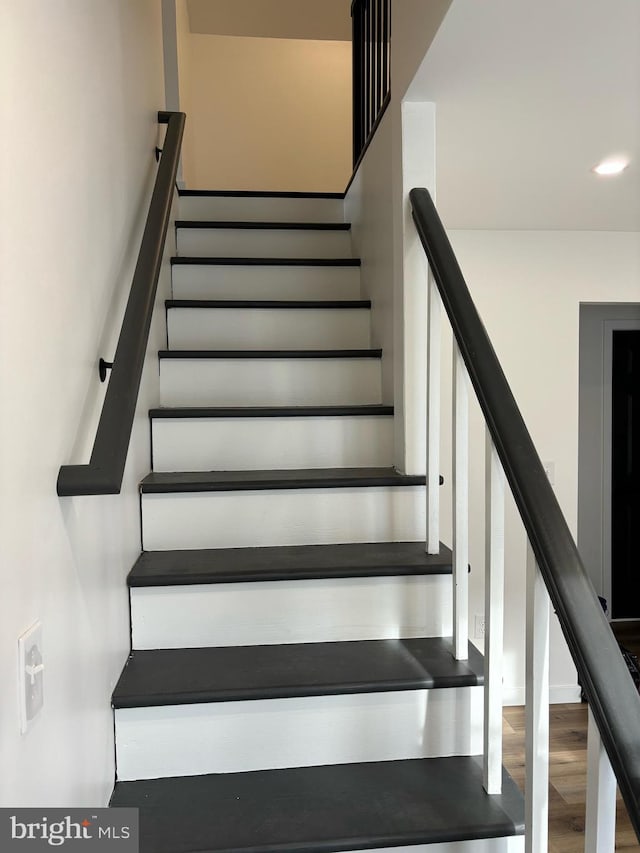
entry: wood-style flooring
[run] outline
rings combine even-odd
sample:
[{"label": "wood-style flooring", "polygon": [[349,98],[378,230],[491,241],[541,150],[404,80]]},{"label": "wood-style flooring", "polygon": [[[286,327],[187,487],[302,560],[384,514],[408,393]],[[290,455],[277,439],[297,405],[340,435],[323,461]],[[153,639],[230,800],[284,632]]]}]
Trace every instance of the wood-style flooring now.
[{"label": "wood-style flooring", "polygon": [[614,634],[619,643],[624,646],[637,656],[640,657],[640,621],[636,620],[625,620],[610,623]]},{"label": "wood-style flooring", "polygon": [[[549,824],[549,853],[583,853],[586,792],[587,726],[587,704],[562,704],[550,706],[550,759]],[[524,790],[524,745],[525,715],[523,707],[506,707],[503,714],[504,750],[504,764],[522,790]],[[624,804],[618,794],[616,834],[616,850],[640,851],[640,847],[630,823]]]}]

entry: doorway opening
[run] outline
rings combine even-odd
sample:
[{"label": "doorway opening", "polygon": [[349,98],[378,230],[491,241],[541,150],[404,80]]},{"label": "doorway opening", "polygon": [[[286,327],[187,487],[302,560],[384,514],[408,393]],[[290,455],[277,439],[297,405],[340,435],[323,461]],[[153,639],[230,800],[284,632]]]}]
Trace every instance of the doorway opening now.
[{"label": "doorway opening", "polygon": [[[620,303],[616,304],[581,304],[580,309],[579,382],[578,545],[584,563],[598,594],[607,599],[609,619],[615,620],[640,620],[640,561],[634,536],[640,516],[638,508],[638,456],[640,452],[640,303]],[[640,621],[634,628],[640,635]]]},{"label": "doorway opening", "polygon": [[611,615],[614,620],[640,617],[640,564],[638,542],[638,525],[640,521],[640,467],[637,460],[640,450],[640,329],[621,330],[617,329],[612,332],[611,455],[611,570],[612,588]]}]

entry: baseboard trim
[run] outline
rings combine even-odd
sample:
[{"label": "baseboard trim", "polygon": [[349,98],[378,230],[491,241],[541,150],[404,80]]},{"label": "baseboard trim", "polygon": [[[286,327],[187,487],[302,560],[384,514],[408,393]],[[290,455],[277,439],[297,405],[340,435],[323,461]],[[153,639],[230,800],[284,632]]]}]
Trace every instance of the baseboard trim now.
[{"label": "baseboard trim", "polygon": [[[581,694],[580,687],[576,684],[562,685],[550,686],[549,697],[550,704],[562,704],[577,703],[581,702]],[[503,706],[525,706],[525,687],[512,687],[503,689]]]},{"label": "baseboard trim", "polygon": [[331,199],[344,200],[345,196],[345,192],[318,192],[274,191],[219,190],[188,189],[185,187],[179,187],[179,193],[181,197],[216,197],[239,198],[283,198],[306,199]]}]

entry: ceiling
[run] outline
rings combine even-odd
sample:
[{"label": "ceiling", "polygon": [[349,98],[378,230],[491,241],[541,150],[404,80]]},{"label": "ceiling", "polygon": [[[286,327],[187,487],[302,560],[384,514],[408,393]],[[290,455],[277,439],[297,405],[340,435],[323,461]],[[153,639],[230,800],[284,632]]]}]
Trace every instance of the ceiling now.
[{"label": "ceiling", "polygon": [[[434,100],[437,104],[437,147],[438,205],[448,228],[619,230],[640,230],[640,1],[631,0],[454,0],[407,95],[411,100]],[[617,153],[629,154],[632,163],[622,175],[612,178],[597,177],[590,169],[604,157]]]},{"label": "ceiling", "polygon": [[351,0],[273,0],[187,0],[191,33],[276,38],[351,41]]}]

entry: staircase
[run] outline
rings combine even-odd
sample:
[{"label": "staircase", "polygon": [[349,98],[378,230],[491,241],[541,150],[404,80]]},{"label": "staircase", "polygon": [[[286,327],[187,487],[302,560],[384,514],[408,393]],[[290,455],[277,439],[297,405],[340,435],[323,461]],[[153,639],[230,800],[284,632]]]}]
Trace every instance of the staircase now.
[{"label": "staircase", "polygon": [[167,302],[168,347],[160,353],[161,408],[151,410],[152,472],[141,484],[143,553],[129,574],[133,650],[113,695],[118,778],[110,805],[141,808],[141,852],[309,853],[369,849],[403,851],[513,853],[524,848],[522,796],[505,773],[502,794],[489,796],[482,790],[482,655],[470,644],[468,661],[455,661],[451,641],[451,552],[443,545],[438,556],[424,553],[425,478],[400,474],[393,467],[393,407],[381,404],[381,351],[370,346],[370,302],[361,298],[359,261],[353,258],[341,197],[192,192],[183,194],[177,232],[178,257],[173,259],[173,298]]}]

